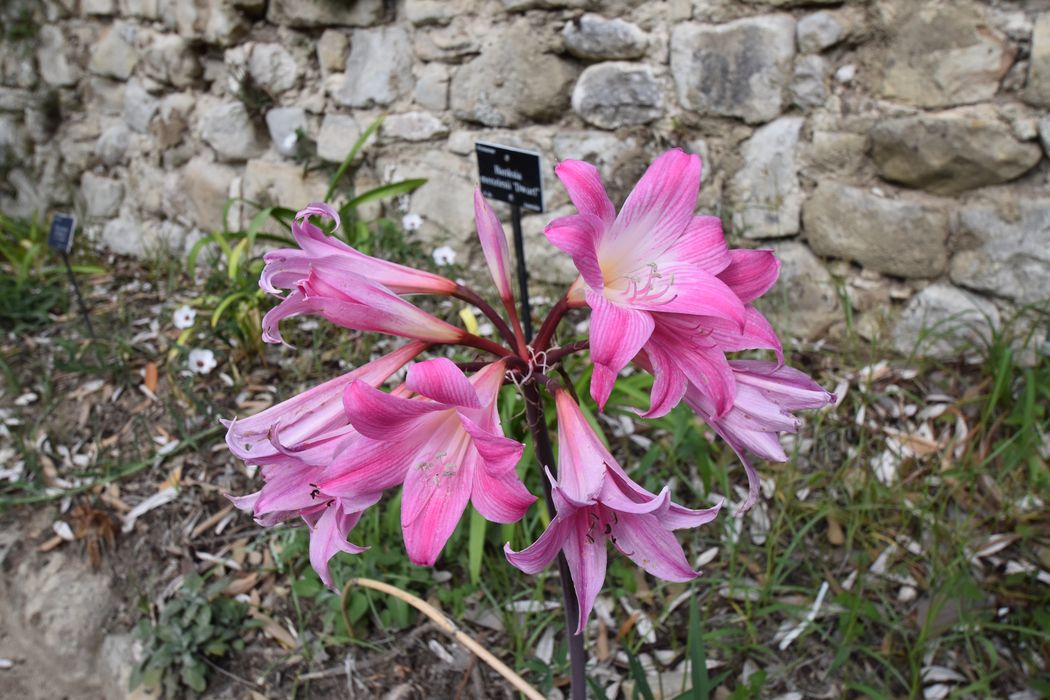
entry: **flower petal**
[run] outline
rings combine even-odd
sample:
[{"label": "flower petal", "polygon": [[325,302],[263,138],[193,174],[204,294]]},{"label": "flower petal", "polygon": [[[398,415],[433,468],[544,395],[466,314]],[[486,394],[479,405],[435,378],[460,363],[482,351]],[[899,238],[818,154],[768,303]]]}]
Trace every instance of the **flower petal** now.
[{"label": "flower petal", "polygon": [[576,510],[571,517],[571,531],[565,542],[563,550],[570,572],[578,602],[580,614],[576,634],[582,633],[599,592],[604,582],[607,562],[606,539],[601,528],[593,526],[595,508]]},{"label": "flower petal", "polygon": [[340,454],[330,466],[326,468],[316,483],[323,494],[349,499],[359,498],[364,494],[376,493],[401,484],[410,468],[421,461],[421,452],[425,445],[425,435],[418,438],[391,442],[361,438],[352,449]]},{"label": "flower petal", "polygon": [[681,545],[673,533],[661,526],[657,516],[650,514],[638,514],[619,512],[611,527],[615,545],[621,552],[649,573],[664,580],[682,582],[696,578],[699,574],[690,567]]},{"label": "flower petal", "polygon": [[404,483],[401,520],[406,548],[410,560],[417,565],[432,566],[458,523],[470,498],[474,479],[474,460],[466,459],[464,454],[453,450],[446,460],[436,459],[409,470]]},{"label": "flower petal", "polygon": [[544,230],[544,234],[554,246],[571,256],[575,265],[591,289],[601,289],[604,283],[602,270],[597,255],[596,241],[600,238],[605,225],[598,217],[590,214],[579,214],[555,219],[549,223]]},{"label": "flower petal", "polygon": [[377,387],[425,349],[426,345],[418,341],[413,341],[392,352],[341,376],[318,385],[248,418],[237,419],[228,424],[226,442],[231,452],[239,458],[250,463],[262,463],[258,460],[276,456],[279,452],[270,441],[274,426],[280,425],[281,443],[291,449],[300,449],[300,445],[348,425],[342,402],[345,387],[355,379]]},{"label": "flower petal", "polygon": [[651,314],[612,303],[599,293],[589,289],[586,293],[586,300],[592,311],[590,327],[590,353],[595,366],[591,382],[591,395],[602,410],[607,401],[618,373],[637,355],[653,332],[654,322]]},{"label": "flower petal", "polygon": [[392,395],[379,390],[364,382],[355,381],[348,385],[345,390],[343,404],[350,423],[363,435],[376,440],[395,441],[406,437],[419,430],[419,419],[437,411],[452,410],[442,404],[422,399],[409,399]]},{"label": "flower petal", "polygon": [[612,228],[602,242],[600,258],[605,261],[606,250],[614,258],[625,256],[648,261],[655,260],[674,245],[688,229],[696,204],[700,186],[701,164],[698,156],[686,154],[681,149],[673,149],[666,152],[653,162],[628,196]]},{"label": "flower petal", "polygon": [[536,574],[546,568],[557,556],[573,529],[573,517],[569,514],[556,516],[536,541],[523,550],[516,552],[511,549],[509,542],[504,545],[505,556],[512,565],[527,574]]},{"label": "flower petal", "polygon": [[474,191],[474,208],[477,231],[486,262],[501,299],[506,302],[513,300],[509,269],[509,247],[503,226],[492,208],[484,198],[479,189]]},{"label": "flower petal", "polygon": [[600,493],[606,472],[606,464],[614,460],[584,417],[578,405],[566,391],[558,390],[554,392],[558,422],[558,476],[557,487],[571,501],[577,503],[593,503]]},{"label": "flower petal", "polygon": [[761,296],[773,286],[779,275],[780,263],[772,250],[758,250],[737,249],[730,251],[732,263],[718,274],[719,278],[729,286],[742,302],[748,303]]},{"label": "flower petal", "polygon": [[597,217],[603,224],[603,229],[613,224],[616,216],[615,207],[610,200],[602,183],[600,175],[595,167],[589,163],[577,160],[564,160],[555,167],[555,172],[565,187],[571,200],[579,212]]},{"label": "flower petal", "polygon": [[459,418],[465,430],[470,434],[474,447],[477,451],[484,465],[484,470],[493,475],[501,475],[514,472],[524,450],[524,445],[514,440],[492,432],[482,427],[460,412]]},{"label": "flower petal", "polygon": [[638,363],[653,374],[654,380],[651,392],[649,409],[643,412],[637,411],[641,418],[656,418],[664,416],[679,404],[686,391],[688,384],[686,377],[678,368],[670,356],[666,348],[650,341],[639,355],[646,357],[648,361]]},{"label": "flower petal", "polygon": [[731,264],[731,257],[724,237],[721,220],[714,216],[694,216],[679,239],[670,247],[663,257],[669,261],[692,264],[711,274],[719,274]]},{"label": "flower petal", "polygon": [[[347,541],[349,533],[360,519],[361,511],[346,512],[342,504],[338,500],[333,502],[321,514],[311,526],[309,555],[312,566],[326,586],[330,588],[334,587],[329,567],[330,560],[339,551],[351,554],[360,554],[369,548],[355,545]],[[372,504],[378,501],[380,496],[376,493]]]},{"label": "flower petal", "polygon": [[407,371],[406,385],[408,389],[427,398],[446,405],[467,408],[481,408],[481,404],[476,390],[461,370],[448,358],[434,358],[412,364]]},{"label": "flower petal", "polygon": [[479,513],[487,520],[500,523],[509,523],[518,521],[536,500],[520,481],[515,471],[493,472],[479,458],[475,465],[471,501]]}]

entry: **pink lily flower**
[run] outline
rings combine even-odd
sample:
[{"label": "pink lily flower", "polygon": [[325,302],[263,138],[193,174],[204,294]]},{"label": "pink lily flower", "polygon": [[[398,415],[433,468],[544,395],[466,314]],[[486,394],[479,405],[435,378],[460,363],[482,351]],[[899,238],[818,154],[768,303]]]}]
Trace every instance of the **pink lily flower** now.
[{"label": "pink lily flower", "polygon": [[479,238],[487,265],[500,297],[509,310],[515,313],[509,268],[509,247],[503,227],[497,215],[481,193],[479,189],[475,189],[474,200],[475,220]]},{"label": "pink lily flower", "polygon": [[566,557],[581,612],[577,634],[582,632],[605,578],[608,540],[622,553],[652,575],[670,581],[688,581],[701,574],[689,565],[681,545],[673,534],[676,529],[696,527],[714,520],[722,504],[704,510],[690,510],[671,502],[667,486],[658,494],[651,493],[633,481],[611,455],[586,421],[574,400],[564,390],[556,390],[555,397],[558,420],[558,479],[553,485],[556,514],[545,532],[530,546],[516,553],[506,543],[505,553],[510,563],[526,573],[535,574],[547,567],[561,551]]},{"label": "pink lily flower", "polygon": [[297,213],[291,227],[293,236],[301,248],[273,250],[265,255],[265,266],[260,279],[260,286],[269,293],[280,296],[282,289],[295,289],[300,281],[309,277],[319,261],[324,261],[323,273],[337,278],[346,273],[364,276],[398,294],[426,293],[451,294],[456,288],[456,283],[444,277],[363,254],[335,237],[326,235],[319,227],[310,222],[308,217],[315,216],[334,221],[333,233],[340,228],[340,219],[334,208],[324,203],[313,203]]},{"label": "pink lily flower", "polygon": [[413,341],[352,371],[314,387],[248,418],[222,422],[227,426],[226,443],[233,454],[247,463],[259,465],[289,462],[315,466],[328,464],[342,441],[354,434],[344,411],[342,400],[346,387],[357,379],[377,388],[427,347],[425,343]]},{"label": "pink lily flower", "polygon": [[555,169],[580,213],[552,221],[544,231],[550,241],[572,257],[582,277],[575,286],[592,310],[590,348],[594,366],[590,395],[603,408],[618,373],[635,357],[654,333],[657,312],[721,318],[743,328],[748,318],[744,303],[720,274],[734,263],[725,243],[718,218],[693,216],[700,185],[700,159],[675,148],[663,154],[651,165],[628,197],[618,216],[594,167],[581,161],[563,161]]},{"label": "pink lily flower", "polygon": [[332,584],[327,562],[338,550],[357,554],[365,549],[345,541],[363,510],[376,502],[381,494],[377,491],[357,499],[333,498],[321,492],[316,485],[325,467],[360,437],[348,422],[342,404],[342,396],[347,385],[357,380],[377,387],[426,348],[424,343],[412,342],[353,371],[324,383],[246,419],[223,423],[228,427],[226,442],[232,453],[247,463],[260,465],[264,486],[256,493],[230,499],[239,509],[252,514],[260,525],[271,526],[300,515],[311,529],[311,563],[327,586]]},{"label": "pink lily flower", "polygon": [[322,492],[345,498],[367,498],[369,494],[404,483],[401,520],[407,552],[412,563],[433,566],[469,502],[488,520],[503,523],[518,521],[535,500],[519,480],[515,468],[524,447],[503,435],[496,403],[505,372],[505,362],[491,363],[468,379],[450,360],[436,357],[410,366],[405,386],[420,396],[412,399],[385,394],[365,382],[352,382],[346,389],[344,405],[351,424],[366,438],[342,454],[317,483]]},{"label": "pink lily flower", "polygon": [[349,329],[378,332],[437,343],[458,343],[468,338],[466,332],[439,319],[406,301],[385,287],[359,274],[348,271],[337,272],[329,269],[331,259],[319,259],[313,263],[307,277],[298,281],[296,289],[263,317],[263,340],[272,343],[283,343],[278,327],[280,320],[304,314],[313,314]]},{"label": "pink lily flower", "polygon": [[791,411],[821,408],[835,401],[835,396],[822,388],[803,372],[774,362],[751,360],[736,360],[729,363],[734,376],[736,390],[731,410],[719,415],[714,400],[695,386],[690,386],[685,394],[685,402],[720,436],[728,443],[743,463],[748,479],[748,497],[738,510],[738,514],[745,512],[755,503],[759,489],[759,478],[748,456],[749,452],[769,461],[785,462],[789,459],[779,440],[780,433],[796,433],[802,422]]}]

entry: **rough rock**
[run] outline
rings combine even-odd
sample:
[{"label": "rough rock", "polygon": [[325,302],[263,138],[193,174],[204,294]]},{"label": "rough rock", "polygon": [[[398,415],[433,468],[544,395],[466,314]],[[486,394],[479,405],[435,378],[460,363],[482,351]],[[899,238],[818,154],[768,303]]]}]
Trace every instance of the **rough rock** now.
[{"label": "rough rock", "polygon": [[809,340],[820,338],[832,324],[843,318],[837,288],[830,274],[824,265],[804,244],[795,242],[780,242],[772,246],[782,266],[777,283],[760,301],[760,308],[778,330],[789,335]]},{"label": "rough rock", "polygon": [[336,25],[340,26],[369,27],[382,22],[386,17],[385,0],[355,0],[351,2],[331,2],[331,0],[270,0],[267,12],[267,20],[272,23],[298,27],[312,27]]},{"label": "rough rock", "polygon": [[140,81],[132,80],[127,83],[124,95],[124,120],[132,130],[141,133],[146,133],[149,129],[150,123],[159,108],[160,102],[157,98],[148,93]]},{"label": "rough rock", "polygon": [[945,283],[938,283],[927,287],[909,301],[893,331],[891,344],[900,353],[909,354],[917,350],[919,354],[940,359],[951,359],[979,344],[982,338],[987,338],[990,332],[1000,324],[1000,316],[995,306],[986,300]]},{"label": "rough rock", "polygon": [[392,115],[385,118],[380,130],[383,139],[389,141],[425,141],[448,135],[449,129],[441,120],[428,112],[418,112],[418,111]]},{"label": "rough rock", "polygon": [[409,211],[426,213],[423,226],[413,234],[428,243],[451,243],[455,249],[463,242],[470,240],[474,231],[474,216],[472,200],[476,173],[473,161],[441,150],[422,151],[396,156],[384,156],[378,159],[376,172],[390,173],[389,178],[394,180],[412,177],[426,178],[428,182],[410,195]]},{"label": "rough rock", "polygon": [[165,150],[181,145],[196,151],[184,138],[196,101],[194,95],[183,93],[168,94],[162,101],[158,115],[150,124],[150,133],[158,147]]},{"label": "rough rock", "polygon": [[223,47],[232,45],[247,33],[249,26],[247,19],[232,0],[184,0],[179,2],[165,2],[162,8],[165,14],[165,24],[176,28],[179,35],[186,39],[195,39]]},{"label": "rough rock", "polygon": [[187,213],[192,223],[198,228],[205,231],[219,231],[225,227],[222,217],[225,205],[230,193],[231,185],[238,174],[232,167],[210,162],[200,157],[195,157],[186,164],[182,171],[182,185],[189,205]]},{"label": "rough rock", "polygon": [[649,65],[624,62],[606,62],[590,66],[583,71],[573,90],[571,102],[573,110],[585,121],[600,128],[615,129],[626,126],[634,126],[648,123],[660,117],[664,112],[662,86]]},{"label": "rough rock", "polygon": [[573,55],[583,60],[596,61],[631,59],[639,58],[644,55],[648,46],[648,37],[637,25],[620,19],[607,19],[599,15],[588,13],[567,23],[562,32],[566,49]]},{"label": "rough rock", "polygon": [[467,17],[458,17],[447,26],[417,30],[414,34],[413,49],[418,59],[429,62],[436,61],[451,63],[460,63],[481,53],[481,35]]},{"label": "rough rock", "polygon": [[822,182],[803,206],[803,223],[810,246],[819,255],[853,260],[868,268],[891,275],[903,277],[928,278],[940,276],[947,268],[946,242],[949,232],[949,217],[944,207],[934,203],[890,199],[866,190],[831,182]]},{"label": "rough rock", "polygon": [[266,121],[270,137],[275,150],[283,156],[295,156],[299,150],[298,144],[299,140],[298,133],[306,131],[307,125],[305,109],[298,107],[282,107],[269,110],[266,115]]},{"label": "rough rock", "polygon": [[117,215],[123,198],[123,186],[120,181],[98,176],[90,172],[84,172],[81,181],[81,191],[85,204],[87,216],[91,218],[109,218]]},{"label": "rough rock", "polygon": [[345,68],[348,48],[349,48],[349,40],[345,32],[332,29],[326,29],[318,40],[316,49],[319,65],[323,75],[341,71]]},{"label": "rough rock", "polygon": [[[529,274],[530,280],[535,279],[547,284],[563,288],[572,283],[579,275],[569,256],[565,255],[551,245],[544,234],[544,227],[554,218],[576,214],[576,208],[569,206],[542,214],[526,214],[522,220],[522,230],[526,264]],[[511,269],[515,269],[517,263],[513,245],[511,245]],[[511,227],[508,221],[503,227],[510,233]]]},{"label": "rough rock", "polygon": [[427,109],[435,111],[443,111],[448,108],[450,75],[448,67],[440,63],[427,63],[417,72],[413,97],[416,103]]},{"label": "rough rock", "polygon": [[10,580],[17,583],[17,590],[5,591],[5,603],[15,607],[11,612],[13,619],[24,632],[21,642],[42,660],[46,659],[53,668],[62,668],[63,681],[88,680],[92,678],[94,657],[102,643],[105,628],[114,612],[114,592],[108,577],[91,571],[85,562],[71,559],[60,552],[54,552],[42,561],[32,556],[23,560]]},{"label": "rough rock", "polygon": [[831,176],[837,178],[849,178],[857,175],[865,162],[865,155],[868,149],[868,138],[864,135],[852,133],[815,130],[812,135],[812,140],[803,148],[801,158],[803,173],[815,179]]},{"label": "rough rock", "polygon": [[559,117],[569,108],[571,88],[577,76],[577,69],[572,63],[545,52],[536,40],[535,31],[529,24],[519,21],[497,37],[490,37],[479,56],[458,69],[452,79],[450,89],[451,107],[455,116],[468,121],[499,127],[515,126],[524,121],[547,121]]},{"label": "rough rock", "polygon": [[974,103],[992,98],[999,89],[999,83],[1013,62],[1014,52],[1005,37],[993,28],[977,6],[960,3],[913,3],[914,10],[901,16],[891,31],[892,39],[888,48],[882,91],[885,97],[921,107],[934,108]]},{"label": "rough rock", "polygon": [[1050,12],[1043,12],[1035,22],[1032,35],[1028,74],[1024,95],[1024,99],[1034,105],[1045,107],[1050,107]]},{"label": "rough rock", "polygon": [[806,110],[822,107],[828,99],[827,83],[829,68],[826,60],[819,55],[807,55],[796,61],[791,88],[793,103],[801,109]]},{"label": "rough rock", "polygon": [[105,30],[100,39],[92,49],[88,68],[93,73],[122,80],[126,80],[131,74],[138,61],[138,55],[135,47],[137,32],[135,26],[122,22],[118,22]]},{"label": "rough rock", "polygon": [[691,23],[681,23],[672,30],[670,61],[679,101],[684,108],[704,114],[739,117],[750,123],[762,123],[775,118],[785,106],[785,90],[789,82],[795,51],[795,27],[793,18],[786,15],[769,15],[762,17],[743,19],[719,25]]},{"label": "rough rock", "polygon": [[67,54],[68,42],[62,30],[52,24],[40,28],[37,38],[37,60],[41,77],[48,85],[62,87],[74,85],[79,77],[79,71],[76,65]]},{"label": "rough rock", "polygon": [[294,209],[299,209],[311,202],[322,201],[327,188],[327,179],[319,172],[305,174],[303,166],[290,163],[280,163],[255,159],[248,162],[243,176],[243,195],[245,199],[265,206],[272,205],[290,206]]},{"label": "rough rock", "polygon": [[804,120],[799,117],[783,117],[756,130],[751,138],[743,147],[744,166],[734,176],[730,187],[734,230],[747,238],[756,239],[790,236],[799,233],[799,220],[803,196],[798,177],[798,152],[799,136]]},{"label": "rough rock", "polygon": [[205,108],[200,118],[200,134],[202,139],[214,148],[220,159],[230,161],[242,161],[261,154],[266,148],[265,142],[261,139],[243,103],[239,101],[226,101],[212,104]]},{"label": "rough rock", "polygon": [[1044,152],[1050,157],[1050,116],[1047,116],[1040,119],[1039,124],[1039,131],[1040,139]]},{"label": "rough rock", "polygon": [[951,279],[957,285],[1007,298],[1021,304],[1044,303],[1050,299],[1050,198],[1006,197],[997,202],[968,204],[959,213],[959,238],[974,247],[956,253],[951,262]]},{"label": "rough rock", "polygon": [[183,88],[191,86],[200,77],[202,70],[199,62],[189,42],[176,34],[164,34],[155,36],[143,55],[142,63],[145,74],[155,80],[168,83],[176,87]]},{"label": "rough rock", "polygon": [[501,0],[504,7],[508,12],[521,12],[533,9],[579,9],[594,3],[589,0]]},{"label": "rough rock", "polygon": [[1017,178],[1035,166],[1042,156],[1040,149],[1036,144],[1018,142],[1008,125],[998,120],[993,111],[976,108],[967,108],[954,111],[882,120],[871,130],[872,156],[881,176],[888,180],[942,194],[956,194],[974,188],[1002,183]]},{"label": "rough rock", "polygon": [[352,116],[339,114],[326,114],[323,119],[317,139],[317,154],[323,160],[336,163],[340,163],[344,160],[352,146],[360,136],[362,131],[360,127]]},{"label": "rough rock", "polygon": [[98,139],[95,146],[95,152],[100,161],[107,166],[114,166],[124,161],[130,139],[130,132],[124,124],[117,124],[104,129]]},{"label": "rough rock", "polygon": [[554,136],[553,145],[554,154],[558,161],[569,159],[583,160],[596,166],[602,175],[604,181],[610,181],[628,160],[641,160],[640,145],[637,138],[610,133],[605,131],[587,130],[583,131],[560,131]]},{"label": "rough rock", "polygon": [[248,65],[248,71],[255,83],[272,94],[276,95],[287,91],[293,88],[298,84],[300,75],[299,67],[295,59],[289,51],[279,44],[270,43],[252,45]]},{"label": "rough rock", "polygon": [[161,0],[118,0],[118,5],[121,15],[129,17],[136,17],[144,19],[157,19],[161,16],[159,11]]},{"label": "rough rock", "polygon": [[81,5],[81,9],[84,14],[89,16],[110,15],[114,14],[116,10],[116,5],[115,0],[82,0]]},{"label": "rough rock", "polygon": [[345,69],[346,81],[333,97],[341,104],[353,107],[370,107],[376,105],[388,105],[412,88],[411,46],[408,35],[403,28],[396,27],[354,30],[351,40],[351,50]]},{"label": "rough rock", "polygon": [[472,9],[468,0],[406,0],[404,7],[405,16],[413,25],[422,26],[436,24],[447,24],[457,17],[469,13]]},{"label": "rough rock", "polygon": [[804,53],[815,53],[823,51],[843,41],[849,35],[849,26],[841,13],[826,10],[822,10],[802,17],[796,25],[796,34],[799,50]]}]

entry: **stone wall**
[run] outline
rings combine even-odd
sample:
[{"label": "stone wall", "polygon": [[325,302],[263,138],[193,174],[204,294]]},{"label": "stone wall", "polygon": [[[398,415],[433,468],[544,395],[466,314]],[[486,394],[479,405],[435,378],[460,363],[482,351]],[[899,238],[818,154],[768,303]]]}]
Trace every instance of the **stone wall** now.
[{"label": "stone wall", "polygon": [[7,0],[0,70],[0,207],[13,215],[73,206],[93,238],[116,252],[137,254],[161,244],[178,248],[204,230],[218,228],[227,195],[296,207],[323,195],[326,178],[365,126],[381,113],[388,116],[357,177],[361,187],[412,175],[431,179],[406,205],[425,220],[418,234],[430,245],[451,244],[468,263],[479,255],[472,245],[473,142],[482,139],[534,148],[546,157],[548,214],[525,219],[533,275],[555,281],[571,273],[540,237],[544,221],[572,210],[550,169],[561,158],[582,158],[598,164],[615,198],[622,198],[656,153],[673,145],[702,154],[705,168],[701,209],[721,214],[734,244],[775,247],[785,266],[770,312],[782,329],[812,340],[844,329],[843,299],[851,305],[855,331],[909,348],[923,325],[961,311],[995,322],[1050,295],[1050,116],[1050,0],[666,0],[45,0]]}]

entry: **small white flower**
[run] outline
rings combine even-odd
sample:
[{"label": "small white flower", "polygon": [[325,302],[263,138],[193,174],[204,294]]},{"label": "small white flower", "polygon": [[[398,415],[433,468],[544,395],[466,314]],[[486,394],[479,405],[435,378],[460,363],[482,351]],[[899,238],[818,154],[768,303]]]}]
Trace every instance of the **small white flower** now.
[{"label": "small white flower", "polygon": [[455,263],[456,251],[448,246],[441,246],[433,251],[433,258],[436,264],[440,266],[447,266]]},{"label": "small white flower", "polygon": [[413,213],[406,213],[402,219],[402,225],[404,230],[409,232],[418,230],[422,226],[423,220],[419,214]]},{"label": "small white flower", "polygon": [[188,363],[189,367],[193,372],[201,374],[208,374],[218,365],[213,352],[208,349],[194,349],[189,352]]},{"label": "small white flower", "polygon": [[183,305],[175,310],[173,316],[173,321],[176,328],[182,330],[190,328],[194,325],[196,315],[196,311],[187,305]]}]

